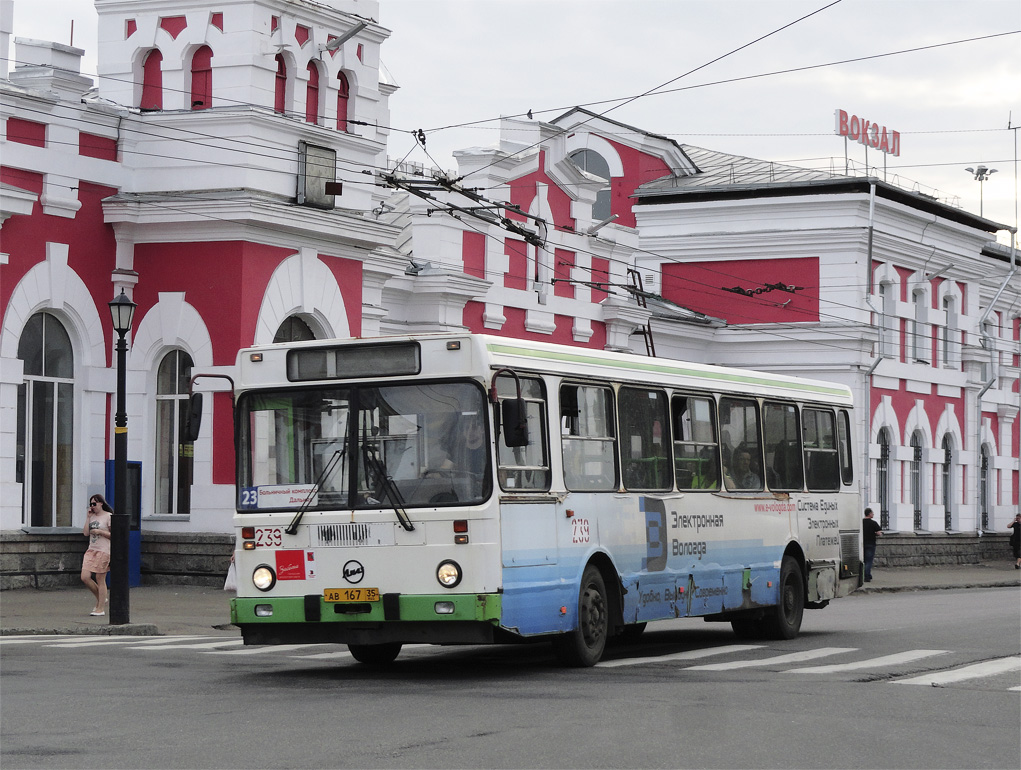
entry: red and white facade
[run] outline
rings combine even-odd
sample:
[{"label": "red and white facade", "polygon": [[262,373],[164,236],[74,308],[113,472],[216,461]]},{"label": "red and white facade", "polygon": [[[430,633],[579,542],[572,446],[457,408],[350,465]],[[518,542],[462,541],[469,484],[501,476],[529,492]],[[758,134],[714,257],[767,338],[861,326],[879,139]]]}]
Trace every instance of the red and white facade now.
[{"label": "red and white facade", "polygon": [[206,401],[202,435],[192,446],[177,439],[190,374],[231,375],[238,348],[280,339],[347,337],[460,329],[589,347],[645,351],[650,328],[657,355],[778,370],[845,382],[859,394],[859,447],[869,460],[866,495],[898,531],[1002,529],[1018,507],[1019,300],[1013,256],[988,246],[995,224],[879,182],[771,167],[691,147],[576,109],[549,123],[507,120],[498,146],[459,151],[456,178],[436,185],[404,168],[387,178],[388,98],[396,91],[379,59],[388,31],[379,25],[376,0],[227,0],[212,4],[158,0],[94,0],[100,17],[98,84],[78,74],[83,51],[58,44],[2,39],[15,63],[0,81],[0,529],[43,537],[80,528],[89,495],[106,491],[105,469],[112,450],[115,337],[106,304],[123,289],[137,304],[127,363],[128,456],[141,464],[141,530],[190,537],[229,532],[235,500],[231,407],[227,380],[203,378],[195,388],[219,391]]}]

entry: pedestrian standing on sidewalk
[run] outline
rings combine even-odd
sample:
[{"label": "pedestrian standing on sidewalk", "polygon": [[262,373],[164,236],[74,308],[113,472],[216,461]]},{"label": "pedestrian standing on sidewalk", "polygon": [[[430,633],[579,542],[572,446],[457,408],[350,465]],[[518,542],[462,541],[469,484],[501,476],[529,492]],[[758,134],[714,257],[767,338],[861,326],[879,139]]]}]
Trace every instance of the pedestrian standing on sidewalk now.
[{"label": "pedestrian standing on sidewalk", "polygon": [[864,571],[864,581],[869,583],[872,579],[872,567],[877,545],[877,536],[882,534],[881,525],[873,519],[874,514],[872,508],[866,508],[864,512],[863,525]]},{"label": "pedestrian standing on sidewalk", "polygon": [[1021,514],[1018,514],[1008,528],[1012,530],[1009,542],[1015,559],[1015,569],[1021,569]]},{"label": "pedestrian standing on sidewalk", "polygon": [[111,549],[112,510],[101,494],[95,494],[90,499],[87,517],[83,530],[83,535],[89,538],[89,546],[84,555],[82,565],[81,580],[95,597],[95,606],[90,616],[104,616],[107,593],[106,575],[109,570]]}]

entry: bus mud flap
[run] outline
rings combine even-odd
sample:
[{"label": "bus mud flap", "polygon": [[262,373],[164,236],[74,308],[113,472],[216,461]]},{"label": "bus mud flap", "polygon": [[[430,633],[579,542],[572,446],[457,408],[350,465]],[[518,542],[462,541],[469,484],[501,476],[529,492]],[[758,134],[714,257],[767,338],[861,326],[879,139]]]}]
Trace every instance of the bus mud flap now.
[{"label": "bus mud flap", "polygon": [[384,619],[388,621],[400,620],[400,608],[399,603],[400,593],[387,593],[382,596],[383,603]]},{"label": "bus mud flap", "polygon": [[321,620],[321,595],[317,594],[304,596],[304,613],[306,622],[317,622]]}]

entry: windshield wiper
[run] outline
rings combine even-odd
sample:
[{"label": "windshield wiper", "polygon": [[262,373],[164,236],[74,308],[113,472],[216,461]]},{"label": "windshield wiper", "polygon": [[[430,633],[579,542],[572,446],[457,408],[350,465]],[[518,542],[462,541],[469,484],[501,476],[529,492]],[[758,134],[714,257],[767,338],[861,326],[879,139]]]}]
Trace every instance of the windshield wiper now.
[{"label": "windshield wiper", "polygon": [[407,531],[411,531],[415,529],[405,510],[405,502],[396,484],[388,474],[384,464],[375,453],[367,444],[363,444],[363,453],[366,466],[377,476],[381,489],[388,498],[401,526]]},{"label": "windshield wiper", "polygon": [[346,452],[346,448],[342,450],[335,450],[329,460],[319,475],[296,514],[284,531],[289,535],[294,535],[301,520],[317,495],[321,484],[328,474],[330,474],[343,457]]}]

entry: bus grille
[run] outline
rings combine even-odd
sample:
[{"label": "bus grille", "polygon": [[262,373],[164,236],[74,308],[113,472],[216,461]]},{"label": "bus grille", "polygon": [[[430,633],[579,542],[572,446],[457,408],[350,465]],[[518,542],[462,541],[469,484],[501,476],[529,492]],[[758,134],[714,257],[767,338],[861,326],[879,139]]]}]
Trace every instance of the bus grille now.
[{"label": "bus grille", "polygon": [[395,545],[393,525],[388,523],[347,523],[343,524],[328,524],[318,525],[311,529],[311,546],[315,548],[330,547],[376,546]]},{"label": "bus grille", "polygon": [[841,562],[839,576],[845,578],[859,574],[859,544],[860,532],[840,532]]}]

